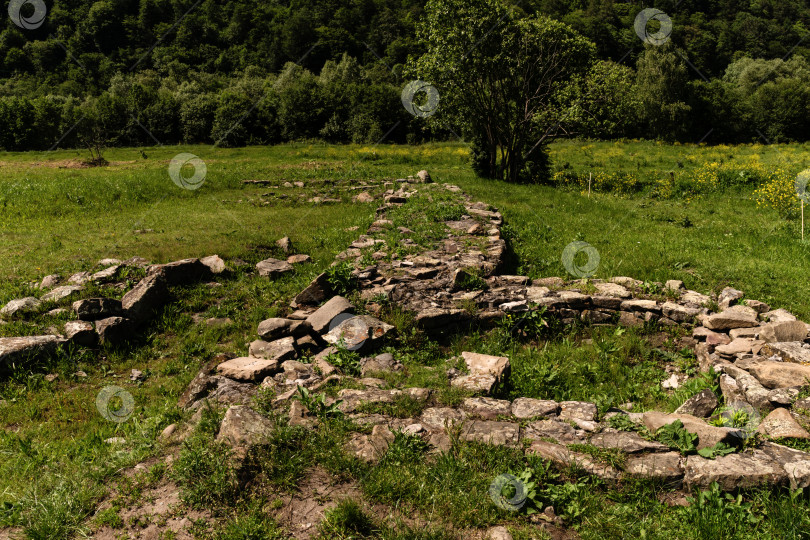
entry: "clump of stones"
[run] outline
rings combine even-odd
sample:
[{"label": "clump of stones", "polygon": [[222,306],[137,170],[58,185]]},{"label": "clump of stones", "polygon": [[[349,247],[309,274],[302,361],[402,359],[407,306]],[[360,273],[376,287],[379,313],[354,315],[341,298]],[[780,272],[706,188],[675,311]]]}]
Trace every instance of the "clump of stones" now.
[{"label": "clump of stones", "polygon": [[[242,454],[270,431],[270,421],[249,407],[258,388],[273,389],[275,406],[286,409],[291,424],[313,426],[319,421],[294,397],[301,386],[315,393],[334,380],[351,379],[328,361],[340,345],[360,353],[360,374],[352,388],[338,391],[339,410],[356,423],[371,428],[353,436],[347,449],[367,461],[381,458],[398,430],[423,438],[436,453],[450,448],[451,431],[464,440],[519,448],[565,466],[574,465],[607,480],[635,477],[660,479],[690,489],[716,482],[725,490],[764,485],[810,486],[810,455],[774,442],[784,438],[810,439],[802,425],[810,422],[810,398],[798,398],[810,375],[809,326],[784,309],[774,309],[729,287],[715,297],[686,289],[680,280],[656,285],[667,294],[651,298],[649,284],[627,277],[573,282],[554,277],[540,279],[500,274],[507,245],[501,235],[502,215],[485,202],[474,202],[456,186],[433,183],[425,171],[401,181],[383,194],[376,221],[336,259],[353,263],[353,273],[368,314],[358,315],[350,300],[332,294],[325,273],[318,276],[292,300],[287,316],[261,321],[246,356],[221,355],[197,374],[180,399],[180,406],[198,411],[207,401],[227,408],[218,436]],[[698,438],[697,449],[710,448],[721,442],[740,448],[750,435],[740,429],[714,426],[706,420],[717,412],[718,398],[708,388],[689,399],[673,413],[613,409],[600,418],[594,403],[517,398],[511,401],[491,397],[510,375],[510,358],[463,352],[459,361],[465,370],[448,369],[450,384],[471,394],[457,407],[441,406],[429,388],[390,388],[377,374],[404,369],[392,355],[374,352],[396,329],[378,318],[382,299],[414,313],[416,324],[429,334],[446,334],[475,321],[483,324],[544,307],[547,315],[572,324],[639,326],[648,323],[685,327],[692,332],[680,344],[694,349],[701,371],[716,370],[725,403],[763,417],[756,428],[759,437],[739,451],[714,458],[682,454],[633,432],[613,429],[609,418],[618,415],[652,432],[677,420]],[[228,271],[224,261],[215,255],[155,265],[139,258],[100,261],[97,273],[83,272],[66,278],[47,276],[38,285],[46,294],[9,301],[0,311],[0,318],[11,319],[30,316],[50,301],[72,300],[73,319],[49,335],[0,338],[0,365],[17,364],[68,342],[89,347],[102,343],[120,343],[135,334],[168,299],[169,287],[213,278]],[[388,253],[385,238],[398,233],[403,245],[415,246],[406,227],[397,228],[385,215],[390,208],[403,205],[419,191],[423,197],[441,189],[455,194],[466,210],[460,219],[446,222],[447,237],[421,252],[399,258]],[[146,268],[146,276],[119,299],[82,297],[87,282],[122,288],[119,278],[126,267]],[[258,274],[272,280],[311,260],[306,255],[294,254],[288,237],[277,242],[288,259],[267,259],[255,265]],[[404,396],[424,404],[418,417],[402,419],[365,411],[368,404],[393,404]],[[589,455],[569,449],[576,443],[623,451],[627,457],[621,469],[600,463]],[[687,378],[673,369],[663,388],[676,388]],[[366,203],[376,199],[365,191],[358,202]],[[469,291],[470,280],[485,285]],[[204,323],[214,325],[228,321],[210,320]]]}]

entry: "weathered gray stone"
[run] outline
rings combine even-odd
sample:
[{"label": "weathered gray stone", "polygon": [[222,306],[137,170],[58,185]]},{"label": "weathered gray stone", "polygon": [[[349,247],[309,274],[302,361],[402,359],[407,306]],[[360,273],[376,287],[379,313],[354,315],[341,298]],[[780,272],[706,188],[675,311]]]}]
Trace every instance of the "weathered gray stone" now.
[{"label": "weathered gray stone", "polygon": [[612,432],[604,432],[593,435],[590,439],[590,444],[602,448],[612,448],[621,450],[629,454],[645,453],[650,452],[668,452],[669,448],[663,444],[653,441],[649,441],[639,436],[637,433],[624,431],[614,431]]},{"label": "weathered gray stone", "polygon": [[677,452],[665,452],[663,453],[654,453],[628,456],[625,468],[625,474],[631,477],[662,480],[666,482],[678,482],[684,477],[683,463],[686,459]]},{"label": "weathered gray stone", "polygon": [[514,400],[511,408],[511,412],[514,417],[521,419],[528,419],[543,416],[556,416],[557,412],[559,406],[557,402],[549,400],[541,400],[522,397]]},{"label": "weathered gray stone", "polygon": [[688,307],[672,302],[665,302],[662,307],[662,311],[664,316],[669,318],[674,321],[681,322],[685,322],[690,321],[696,317],[697,315],[701,313],[701,309]]},{"label": "weathered gray stone", "polygon": [[744,296],[744,292],[729,287],[723,289],[718,297],[718,304],[721,308],[725,309],[736,303],[740,299]]},{"label": "weathered gray stone", "polygon": [[758,326],[758,321],[754,310],[745,306],[733,306],[721,312],[711,315],[705,319],[704,326],[712,330],[726,331],[737,328],[746,328]]},{"label": "weathered gray stone", "polygon": [[715,348],[715,352],[723,356],[730,357],[740,354],[750,353],[754,347],[761,346],[763,342],[749,338],[736,338],[729,343],[724,345],[720,345]]},{"label": "weathered gray stone", "polygon": [[190,258],[163,264],[148,266],[147,273],[149,275],[159,273],[163,275],[169,285],[178,285],[187,284],[204,280],[210,278],[211,274],[211,269],[196,258]]},{"label": "weathered gray stone", "polygon": [[799,385],[795,387],[774,389],[768,392],[768,398],[770,402],[776,406],[789,406],[794,403],[800,392],[801,388]]},{"label": "weathered gray stone", "polygon": [[500,416],[509,416],[511,407],[511,403],[507,400],[502,400],[485,397],[464,398],[461,408],[472,416],[478,416],[485,419],[494,419]]},{"label": "weathered gray stone", "polygon": [[501,380],[508,371],[510,367],[510,363],[508,357],[487,355],[483,354],[464,351],[461,355],[465,362],[469,370],[470,374],[488,374],[493,375],[496,379]]},{"label": "weathered gray stone", "polygon": [[420,422],[424,428],[430,431],[444,431],[447,427],[460,423],[468,417],[464,411],[447,407],[432,407],[424,410],[420,418]]},{"label": "weathered gray stone", "polygon": [[52,275],[45,276],[40,283],[38,288],[43,289],[47,289],[58,285],[61,280],[61,276],[58,274],[50,274]]},{"label": "weathered gray stone", "polygon": [[291,255],[287,257],[286,262],[291,265],[307,263],[312,261],[311,256],[304,254],[297,254],[295,255]]},{"label": "weathered gray stone", "polygon": [[599,295],[612,297],[624,299],[632,296],[630,292],[622,285],[616,283],[602,282],[600,283],[595,283],[594,285],[599,292]]},{"label": "weathered gray stone", "polygon": [[576,401],[564,401],[559,403],[560,407],[559,417],[562,419],[577,419],[591,422],[595,420],[597,412],[597,408],[595,404],[586,402]]},{"label": "weathered gray stone", "polygon": [[772,311],[768,311],[762,314],[762,319],[769,322],[774,323],[790,321],[794,321],[798,319],[793,314],[788,311],[784,309],[780,308]]},{"label": "weathered gray stone", "polygon": [[476,420],[465,423],[462,429],[461,438],[467,441],[503,446],[517,446],[519,438],[519,424],[511,422]]},{"label": "weathered gray stone", "polygon": [[665,282],[664,288],[673,291],[680,291],[685,289],[683,281],[679,280],[669,280]]},{"label": "weathered gray stone", "polygon": [[722,373],[719,378],[719,385],[725,401],[727,403],[731,403],[741,401],[745,401],[745,395],[742,389],[738,385],[735,378],[725,373]]},{"label": "weathered gray stone", "polygon": [[291,327],[299,322],[290,319],[278,318],[271,318],[261,322],[258,326],[257,333],[262,340],[270,341],[284,337],[285,337],[291,334]]},{"label": "weathered gray stone", "polygon": [[139,324],[144,322],[161,306],[168,300],[168,291],[166,279],[163,273],[158,272],[147,276],[139,281],[132,289],[125,294],[121,301],[121,307],[127,314],[131,318]]},{"label": "weathered gray stone", "polygon": [[376,462],[384,456],[389,446],[395,440],[395,435],[387,425],[374,425],[370,435],[357,434],[353,436],[347,444],[347,450],[354,455],[365,462],[372,463]]},{"label": "weathered gray stone", "polygon": [[96,333],[98,334],[100,343],[114,345],[128,341],[134,336],[135,326],[131,319],[117,316],[96,320],[95,325]]},{"label": "weathered gray stone", "polygon": [[293,267],[288,262],[273,258],[269,258],[257,263],[256,267],[260,276],[272,278],[276,278],[282,275],[293,271]]},{"label": "weathered gray stone", "polygon": [[453,387],[475,393],[481,393],[488,394],[492,392],[497,383],[496,377],[487,373],[481,374],[472,374],[460,376],[452,380],[451,384]]},{"label": "weathered gray stone", "polygon": [[237,405],[229,408],[224,415],[217,437],[217,441],[225,442],[235,448],[247,450],[252,447],[263,444],[268,442],[274,430],[273,422],[246,405]]},{"label": "weathered gray stone", "polygon": [[316,333],[321,334],[327,332],[333,319],[339,315],[350,313],[354,313],[354,306],[346,299],[340,296],[335,296],[328,301],[305,320]]},{"label": "weathered gray stone", "polygon": [[652,300],[643,300],[636,299],[632,300],[626,300],[621,305],[621,310],[633,312],[649,312],[657,314],[661,314],[661,306],[656,302]]},{"label": "weathered gray stone", "polygon": [[295,340],[291,337],[286,337],[270,342],[259,340],[252,341],[249,348],[249,355],[253,357],[281,362],[285,360],[294,358],[296,354],[294,346]]},{"label": "weathered gray stone", "polygon": [[303,306],[314,306],[319,304],[324,301],[329,293],[331,288],[329,284],[327,274],[321,273],[302,291],[297,295],[291,303],[292,308],[297,308]]},{"label": "weathered gray stone", "polygon": [[773,439],[788,438],[796,438],[805,439],[810,438],[810,434],[803,428],[798,423],[787,409],[781,408],[777,408],[762,420],[757,430],[761,434]]},{"label": "weathered gray stone", "polygon": [[727,365],[722,368],[726,373],[735,379],[737,387],[743,392],[746,401],[755,407],[760,409],[769,410],[772,408],[769,398],[769,392],[761,383],[758,379],[745,370],[733,365]]},{"label": "weathered gray stone", "polygon": [[91,347],[97,343],[98,337],[94,327],[90,322],[84,321],[70,321],[65,324],[65,337],[72,342],[79,345]]},{"label": "weathered gray stone", "polygon": [[719,403],[717,397],[711,389],[707,388],[689,398],[680,406],[675,411],[676,414],[687,414],[702,418],[709,417]]},{"label": "weathered gray stone", "polygon": [[360,315],[344,320],[335,326],[327,333],[323,335],[324,341],[333,345],[343,342],[346,348],[357,351],[366,351],[374,348],[381,344],[383,339],[394,327],[370,315]]},{"label": "weathered gray stone", "polygon": [[679,419],[683,424],[684,428],[691,433],[698,435],[698,439],[697,448],[701,449],[715,446],[718,442],[722,442],[726,444],[735,445],[740,443],[739,431],[729,428],[711,426],[701,419],[691,415],[685,414],[667,414],[655,411],[643,412],[643,421],[645,426],[653,433],[657,432],[660,428],[673,422]]},{"label": "weathered gray stone", "polygon": [[0,368],[4,369],[16,364],[53,353],[58,348],[56,347],[64,341],[56,335],[47,335],[45,336],[9,337],[0,337]]},{"label": "weathered gray stone", "polygon": [[703,307],[707,305],[711,300],[709,296],[690,290],[688,290],[680,295],[680,301],[688,305],[698,307]]},{"label": "weathered gray stone", "polygon": [[70,276],[67,281],[71,284],[80,285],[84,284],[90,281],[91,275],[89,272],[79,272]]},{"label": "weathered gray stone", "polygon": [[111,298],[90,298],[76,301],[72,304],[72,308],[80,320],[90,321],[119,316],[123,313],[122,302],[119,300]]},{"label": "weathered gray stone", "polygon": [[78,285],[66,285],[55,288],[41,297],[41,301],[46,302],[50,301],[59,302],[77,294],[83,290],[83,287]]},{"label": "weathered gray stone", "polygon": [[259,381],[275,372],[279,370],[279,361],[276,359],[267,359],[252,357],[241,357],[225,361],[217,366],[217,372],[224,376],[238,381],[255,382]]},{"label": "weathered gray stone", "polygon": [[733,339],[742,338],[746,338],[759,339],[759,334],[762,327],[756,326],[757,327],[743,328],[739,328],[733,329],[729,331],[729,336]]},{"label": "weathered gray stone", "polygon": [[764,361],[752,366],[749,371],[765,388],[783,388],[806,384],[810,379],[810,365],[804,365],[791,362],[782,362]]},{"label": "weathered gray stone", "polygon": [[810,364],[810,349],[804,349],[802,342],[797,341],[795,342],[790,342],[768,343],[762,347],[762,355],[769,356],[777,355],[785,361],[791,363]]},{"label": "weathered gray stone", "polygon": [[40,301],[34,297],[27,297],[25,298],[12,300],[5,305],[0,311],[0,316],[7,318],[9,318],[20,315],[36,312],[40,306]]},{"label": "weathered gray stone", "polygon": [[120,275],[125,268],[122,264],[115,264],[103,270],[99,271],[95,273],[90,277],[90,281],[99,282],[103,283],[106,282],[115,281]]},{"label": "weathered gray stone", "polygon": [[686,460],[684,483],[688,489],[707,489],[713,482],[717,482],[720,488],[725,491],[730,491],[767,485],[779,485],[787,483],[788,479],[787,473],[779,463],[761,450],[755,450],[721,456],[711,460],[695,455],[688,456]]},{"label": "weathered gray stone", "polygon": [[365,376],[370,373],[381,372],[400,371],[403,365],[396,361],[394,357],[391,353],[383,353],[371,358],[361,360],[361,365],[362,375]]},{"label": "weathered gray stone", "polygon": [[804,340],[807,336],[808,332],[806,324],[800,321],[784,321],[782,322],[772,322],[765,325],[760,329],[759,338],[769,343],[786,342],[798,342]]},{"label": "weathered gray stone", "polygon": [[533,440],[546,438],[550,438],[564,444],[580,443],[584,442],[584,435],[566,422],[554,419],[546,419],[529,423],[524,431],[524,438]]},{"label": "weathered gray stone", "polygon": [[224,260],[217,255],[212,255],[200,259],[200,262],[207,267],[212,275],[217,275],[225,273],[227,270]]}]

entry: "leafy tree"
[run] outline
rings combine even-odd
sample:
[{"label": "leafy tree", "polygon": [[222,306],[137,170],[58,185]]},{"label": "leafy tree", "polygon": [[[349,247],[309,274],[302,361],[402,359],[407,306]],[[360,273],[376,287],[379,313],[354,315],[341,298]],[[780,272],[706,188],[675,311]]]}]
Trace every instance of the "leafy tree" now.
[{"label": "leafy tree", "polygon": [[658,47],[648,46],[643,56],[639,59],[637,67],[637,82],[640,120],[647,128],[646,136],[671,140],[679,140],[684,138],[688,132],[691,108],[689,104],[689,80],[688,69],[683,59],[674,50],[670,44]]},{"label": "leafy tree", "polygon": [[499,0],[428,0],[425,17],[418,34],[427,51],[411,65],[411,72],[435,85],[441,94],[440,117],[461,126],[473,140],[477,156],[476,163],[480,174],[513,182],[541,180],[547,157],[541,144],[556,132],[555,128],[568,113],[561,91],[573,77],[586,71],[595,55],[595,46],[564,24],[544,16],[520,17]]}]

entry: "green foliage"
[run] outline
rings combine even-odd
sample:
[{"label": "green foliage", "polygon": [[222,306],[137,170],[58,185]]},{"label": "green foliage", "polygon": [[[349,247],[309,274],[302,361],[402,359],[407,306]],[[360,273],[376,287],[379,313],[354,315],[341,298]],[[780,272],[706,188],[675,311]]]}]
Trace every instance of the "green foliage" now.
[{"label": "green foliage", "polygon": [[409,64],[409,71],[441,89],[441,107],[436,117],[463,127],[475,142],[473,157],[475,169],[484,171],[484,176],[515,182],[535,182],[547,179],[547,150],[543,147],[552,127],[566,116],[570,102],[560,89],[576,75],[587,71],[594,52],[594,45],[566,25],[542,15],[523,16],[498,0],[428,0],[418,34],[427,51]]},{"label": "green foliage", "polygon": [[741,493],[736,496],[721,491],[717,483],[713,483],[708,490],[702,491],[695,497],[686,498],[690,504],[682,512],[684,519],[699,533],[701,538],[713,539],[732,538],[733,531],[739,530],[746,526],[755,525],[761,521],[761,517],[757,516],[750,503],[744,502]]},{"label": "green foliage", "polygon": [[360,504],[351,499],[344,499],[326,513],[320,525],[320,529],[325,538],[332,538],[340,540],[346,540],[371,537],[377,531],[377,527],[373,520],[364,510]]},{"label": "green foliage", "polygon": [[656,431],[655,436],[658,441],[683,454],[695,453],[697,446],[698,436],[686,430],[680,420],[675,421],[660,428]]},{"label": "green foliage", "polygon": [[340,411],[339,406],[342,401],[337,401],[331,404],[327,404],[327,398],[325,393],[318,393],[312,394],[311,391],[303,386],[299,385],[297,389],[298,394],[293,397],[301,402],[306,407],[309,412],[320,419],[324,419],[341,417],[343,413]]},{"label": "green foliage", "polygon": [[721,442],[717,442],[714,446],[698,450],[698,454],[703,457],[709,459],[714,459],[715,457],[727,455],[736,452],[737,448],[733,447]]},{"label": "green foliage", "polygon": [[356,351],[348,350],[342,340],[335,345],[336,350],[326,356],[326,361],[338,369],[344,374],[352,376],[359,376],[361,372],[360,362],[361,356]]},{"label": "green foliage", "polygon": [[346,296],[351,292],[357,288],[357,280],[352,274],[354,269],[350,261],[344,261],[331,266],[325,271],[327,281],[333,294],[342,296]]},{"label": "green foliage", "polygon": [[216,509],[233,505],[238,497],[238,481],[231,460],[231,453],[227,444],[214,441],[222,417],[216,411],[206,408],[191,437],[184,443],[173,469],[175,477],[181,488],[181,499],[192,508]]}]

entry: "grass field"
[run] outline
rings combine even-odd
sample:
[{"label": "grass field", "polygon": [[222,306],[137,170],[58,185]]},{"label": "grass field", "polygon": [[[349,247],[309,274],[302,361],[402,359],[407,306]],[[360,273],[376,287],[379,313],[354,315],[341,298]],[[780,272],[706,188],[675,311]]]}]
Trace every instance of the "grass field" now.
[{"label": "grass field", "polygon": [[[561,186],[519,186],[477,179],[468,168],[466,147],[460,144],[361,147],[296,144],[269,148],[215,149],[204,147],[147,148],[109,150],[107,168],[81,168],[79,152],[0,154],[0,302],[38,292],[28,286],[45,275],[90,269],[100,258],[141,256],[157,262],[218,253],[232,263],[238,259],[249,264],[278,253],[274,240],[289,235],[298,252],[312,255],[313,262],[272,283],[239,269],[216,289],[202,285],[183,288],[141,340],[123,350],[65,350],[48,364],[18,369],[0,388],[0,421],[6,430],[0,435],[0,525],[34,538],[59,538],[92,533],[102,524],[116,524],[116,510],[95,513],[111,485],[119,495],[110,508],[120,508],[143,490],[169,480],[180,486],[187,508],[208,507],[214,516],[197,530],[201,538],[285,538],[262,508],[293,487],[307,464],[317,464],[334,477],[355,481],[367,501],[409,510],[438,525],[434,532],[419,533],[405,525],[384,524],[348,502],[335,509],[323,526],[322,537],[451,538],[467,529],[507,522],[519,539],[535,537],[524,521],[487,506],[486,486],[493,470],[531,470],[543,484],[545,496],[583,538],[801,538],[808,534],[808,500],[776,491],[751,492],[739,503],[715,494],[688,508],[666,505],[667,489],[649,484],[610,486],[575,476],[560,478],[541,464],[506,451],[466,445],[438,464],[422,461],[418,448],[404,447],[400,461],[366,470],[334,451],[350,429],[339,421],[313,433],[280,428],[263,466],[268,476],[248,494],[236,494],[227,467],[221,467],[209,423],[203,422],[172,473],[157,466],[132,484],[120,471],[170,452],[154,439],[163,427],[184,417],[176,399],[200,367],[218,352],[245,353],[259,321],[277,314],[313,276],[324,269],[374,218],[375,204],[351,203],[353,185],[397,179],[428,168],[435,181],[452,183],[503,211],[512,252],[508,271],[538,277],[566,274],[560,259],[564,247],[573,240],[586,240],[598,249],[602,260],[595,277],[625,275],[649,281],[682,279],[688,287],[706,293],[731,285],[760,300],[810,319],[810,292],[804,285],[810,254],[792,213],[757,204],[754,192],[773,170],[794,177],[810,157],[810,145],[718,147],[670,146],[646,142],[603,143],[570,141],[551,145],[554,170],[570,179],[600,175],[634,175],[632,190],[612,181],[599,183],[589,196],[578,181],[564,181]],[[585,330],[561,337],[540,354],[519,343],[502,343],[487,334],[462,337],[447,348],[414,339],[395,351],[407,367],[407,384],[435,386],[450,403],[456,398],[430,367],[442,366],[458,347],[509,353],[514,359],[514,395],[597,401],[602,409],[631,399],[645,407],[673,405],[657,384],[664,378],[652,352],[633,331],[622,336]],[[126,384],[139,406],[130,422],[113,426],[95,413],[94,396],[107,384]],[[169,161],[182,151],[197,154],[207,165],[205,184],[196,191],[182,190],[168,176]],[[35,333],[60,319],[0,325],[0,336]],[[209,329],[193,323],[192,314],[234,319],[229,327]],[[715,169],[723,169],[700,189],[683,188],[685,183]],[[126,381],[131,367],[145,371],[147,380],[136,385]],[[607,349],[610,361],[595,366],[587,363]],[[123,448],[103,442],[113,436],[126,438]],[[334,203],[307,202],[313,196],[342,200]],[[404,495],[400,501],[389,498],[392,484]],[[267,180],[270,185],[242,184],[246,180]],[[48,372],[60,375],[50,383],[43,378]],[[594,338],[595,345],[581,346],[585,337]],[[301,181],[305,188],[283,186]],[[580,376],[587,384],[571,384]]]}]

